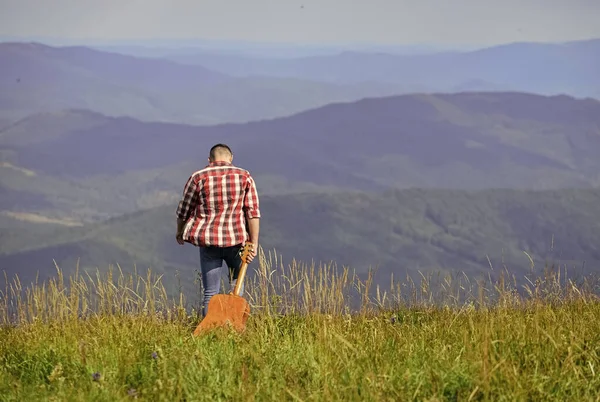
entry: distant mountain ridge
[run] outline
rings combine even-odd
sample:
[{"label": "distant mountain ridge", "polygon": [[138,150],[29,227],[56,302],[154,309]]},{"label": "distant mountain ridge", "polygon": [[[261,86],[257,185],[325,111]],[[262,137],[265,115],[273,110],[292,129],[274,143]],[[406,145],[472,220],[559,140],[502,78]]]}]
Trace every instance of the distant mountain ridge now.
[{"label": "distant mountain ridge", "polygon": [[[597,187],[600,181],[600,102],[592,99],[576,99],[566,96],[549,97],[518,93],[464,93],[449,95],[406,95],[333,104],[287,117],[241,124],[226,124],[202,127],[163,123],[145,123],[132,118],[110,118],[91,112],[73,111],[32,116],[0,132],[0,160],[12,167],[0,167],[0,184],[7,189],[35,195],[55,206],[51,214],[86,220],[121,214],[171,201],[179,195],[182,184],[193,171],[205,166],[208,149],[216,142],[227,142],[235,151],[235,162],[253,172],[263,193],[272,194],[324,191],[382,191],[392,188],[444,188],[473,189],[496,188],[545,189]],[[24,202],[22,212],[29,212]]]},{"label": "distant mountain ridge", "polygon": [[38,43],[0,43],[0,125],[4,126],[28,115],[39,112],[54,112],[69,108],[88,109],[110,116],[129,116],[145,121],[160,121],[203,125],[230,122],[244,122],[280,117],[338,102],[356,101],[365,98],[414,93],[444,93],[484,91],[514,91],[548,95],[565,94],[577,97],[600,97],[600,39],[562,44],[518,43],[465,52],[443,52],[414,55],[403,55],[346,51],[339,54],[285,59],[270,59],[239,55],[197,54],[170,55],[159,58],[140,57],[79,46],[54,47]]},{"label": "distant mountain ridge", "polygon": [[[0,43],[0,51],[6,59],[4,67],[5,71],[17,77],[26,72],[17,70],[16,67],[24,67],[28,58],[36,57],[55,61],[59,63],[67,62],[73,68],[80,68],[98,75],[102,78],[110,78],[113,82],[129,84],[132,80],[135,85],[139,85],[139,80],[146,80],[154,77],[158,74],[167,72],[170,74],[163,76],[163,80],[170,79],[159,84],[175,85],[175,88],[183,82],[192,86],[215,83],[229,79],[229,76],[203,67],[180,64],[171,61],[158,59],[148,63],[147,59],[115,53],[99,51],[85,46],[54,47],[39,43],[10,43]],[[143,85],[150,85],[160,83],[155,81],[146,81]],[[28,64],[27,67],[35,67]],[[37,66],[42,69],[45,66]]]},{"label": "distant mountain ridge", "polygon": [[245,56],[193,53],[164,56],[169,59],[184,63],[200,65],[232,75],[243,76],[262,75],[297,78],[342,84],[362,82],[378,82],[403,85],[414,92],[445,92],[490,90],[528,92],[546,95],[565,94],[581,97],[594,97],[600,99],[600,39],[594,39],[554,44],[519,42],[462,52],[448,51],[418,55],[398,55],[381,52],[368,52],[346,51],[333,55],[326,55],[288,59],[276,59],[254,58]]},{"label": "distant mountain ridge", "polygon": [[401,92],[399,86],[379,85],[340,85],[277,77],[234,77],[199,66],[192,66],[161,59],[150,59],[100,51],[85,47],[54,47],[36,43],[0,43],[0,107],[0,120],[15,121],[37,112],[55,112],[66,109],[88,109],[110,116],[128,116],[147,121],[163,121],[196,124],[213,124],[227,122],[241,122],[281,116],[339,101],[359,99],[366,96],[388,95]]}]

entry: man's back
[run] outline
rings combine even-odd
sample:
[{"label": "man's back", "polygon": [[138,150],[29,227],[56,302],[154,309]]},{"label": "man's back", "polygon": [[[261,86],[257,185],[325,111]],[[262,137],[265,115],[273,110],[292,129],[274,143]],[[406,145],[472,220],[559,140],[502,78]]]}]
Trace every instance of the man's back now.
[{"label": "man's back", "polygon": [[178,218],[186,222],[183,234],[183,240],[197,246],[210,246],[227,247],[244,243],[247,239],[247,230],[246,219],[259,218],[260,214],[258,197],[254,181],[249,172],[225,161],[213,161],[207,166],[191,175],[184,188],[183,197],[179,204],[177,211]]}]

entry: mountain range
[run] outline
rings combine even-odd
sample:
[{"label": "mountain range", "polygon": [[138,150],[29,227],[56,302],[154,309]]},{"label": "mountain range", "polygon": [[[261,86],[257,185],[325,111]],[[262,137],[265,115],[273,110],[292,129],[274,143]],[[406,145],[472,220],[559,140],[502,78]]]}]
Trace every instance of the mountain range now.
[{"label": "mountain range", "polygon": [[600,98],[600,39],[553,44],[539,43],[513,43],[466,51],[441,51],[422,54],[394,54],[387,52],[346,51],[336,54],[279,59],[271,58],[216,54],[212,52],[178,52],[164,57],[182,63],[200,65],[228,74],[242,77],[253,76],[276,76],[340,84],[375,82],[401,86],[413,92],[442,92],[487,91],[493,90],[526,92],[549,95],[566,94],[578,97],[591,97]]},{"label": "mountain range", "polygon": [[257,122],[200,127],[176,124],[143,122],[127,117],[116,118],[80,110],[33,115],[0,131],[0,188],[19,192],[22,202],[6,201],[22,212],[42,211],[51,217],[91,221],[175,201],[185,181],[192,172],[206,165],[208,148],[216,142],[227,142],[234,150],[236,163],[252,171],[263,194],[275,194],[314,191],[382,191],[393,188],[443,188],[472,189],[495,188],[549,189],[599,186],[600,182],[600,100],[580,100],[564,96],[549,97],[516,93],[466,93],[462,94],[411,95],[366,99],[357,102],[333,104],[287,117]]},{"label": "mountain range", "polygon": [[150,59],[100,51],[83,46],[53,47],[38,43],[0,43],[0,110],[0,119],[10,123],[36,112],[55,112],[70,108],[87,109],[111,116],[127,116],[147,121],[162,121],[195,124],[213,124],[227,122],[242,122],[286,115],[338,101],[355,100],[368,96],[390,95],[398,92],[398,86],[353,84],[343,85],[314,82],[300,79],[271,77],[234,77],[199,66],[186,65],[163,59]]},{"label": "mountain range", "polygon": [[[153,58],[104,51],[83,46],[56,47],[33,43],[0,43],[0,269],[31,282],[39,271],[42,278],[54,275],[54,261],[70,273],[80,257],[84,269],[117,263],[129,270],[135,264],[171,275],[177,270],[190,279],[198,265],[197,249],[177,246],[173,238],[175,208],[188,175],[206,165],[209,147],[223,141],[234,149],[234,163],[249,170],[257,182],[264,214],[261,244],[266,251],[274,249],[288,259],[331,261],[356,268],[363,275],[368,267],[380,267],[376,283],[385,287],[391,275],[418,277],[418,271],[464,271],[474,279],[495,274],[504,266],[522,278],[533,258],[538,264],[548,258],[597,271],[598,214],[600,178],[600,121],[598,40],[560,44],[513,44],[474,51],[408,55],[356,52],[274,60],[246,55],[169,54]],[[185,291],[192,292],[194,285],[188,280]]]},{"label": "mountain range", "polygon": [[424,54],[402,54],[360,51],[345,51],[341,53],[277,59],[242,54],[220,54],[213,51],[167,54],[160,57],[143,57],[126,54],[126,47],[120,53],[83,46],[50,46],[39,43],[6,42],[0,44],[0,127],[37,112],[55,112],[67,109],[87,109],[113,117],[126,116],[145,121],[210,125],[230,122],[246,122],[286,116],[332,103],[356,101],[365,98],[414,93],[445,93],[483,91],[511,91],[550,95],[600,98],[600,39],[559,44],[516,43],[469,51],[442,51]]},{"label": "mountain range", "polygon": [[206,165],[208,148],[216,142],[227,142],[234,150],[236,163],[252,171],[263,194],[275,194],[314,191],[382,191],[393,188],[445,188],[468,189],[498,188],[549,189],[599,186],[600,182],[600,100],[580,100],[564,96],[549,97],[516,93],[466,93],[462,94],[412,95],[367,99],[356,102],[333,104],[287,117],[257,122],[200,127],[176,124],[142,122],[128,117],[114,118],[83,110],[38,114],[24,119],[0,131],[0,188],[19,192],[23,202],[15,204],[20,212],[43,211],[52,217],[91,221],[175,201],[190,173]]}]

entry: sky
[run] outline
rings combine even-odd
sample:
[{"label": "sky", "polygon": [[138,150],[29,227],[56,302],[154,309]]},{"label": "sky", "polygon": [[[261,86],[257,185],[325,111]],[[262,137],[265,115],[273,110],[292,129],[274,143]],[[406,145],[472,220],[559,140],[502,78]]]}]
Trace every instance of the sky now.
[{"label": "sky", "polygon": [[155,39],[215,39],[304,44],[332,44],[363,43],[403,45],[410,44],[467,45],[489,45],[519,41],[559,42],[600,37],[600,0],[0,0],[0,37],[41,37],[60,38],[80,41],[97,40],[105,41]]}]

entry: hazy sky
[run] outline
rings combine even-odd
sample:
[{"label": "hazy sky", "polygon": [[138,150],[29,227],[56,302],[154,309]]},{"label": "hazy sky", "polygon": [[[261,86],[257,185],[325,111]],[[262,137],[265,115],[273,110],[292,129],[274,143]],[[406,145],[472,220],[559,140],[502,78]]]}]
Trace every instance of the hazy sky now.
[{"label": "hazy sky", "polygon": [[365,42],[377,43],[493,44],[516,41],[560,41],[600,37],[600,0],[153,0],[0,0],[0,36],[47,36],[86,40],[93,39],[132,39],[183,38],[226,39],[275,42],[330,43]]}]

